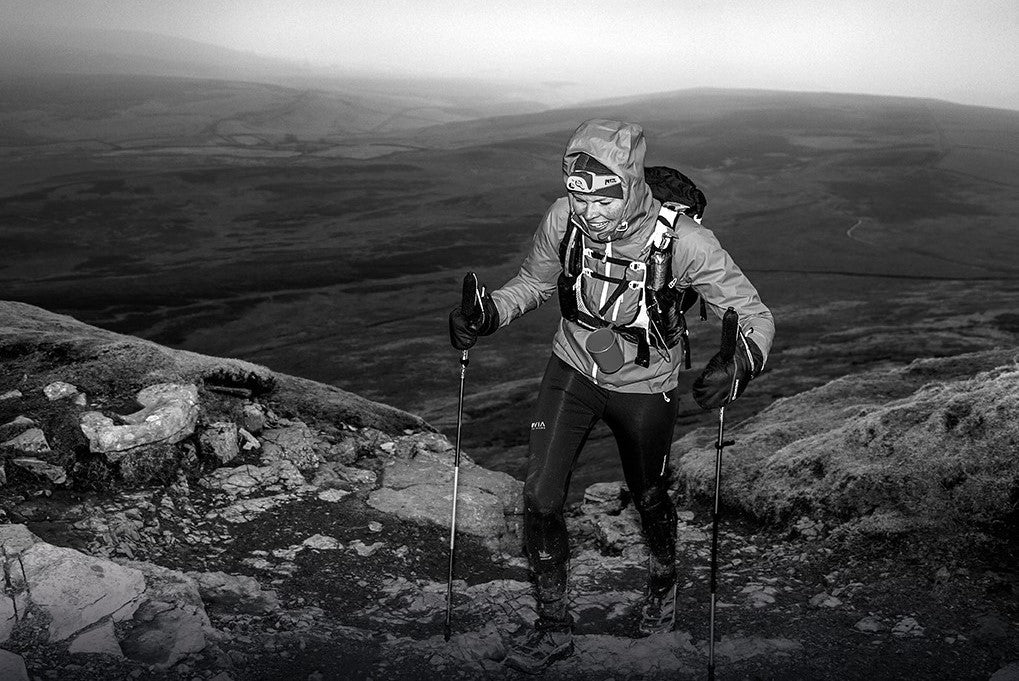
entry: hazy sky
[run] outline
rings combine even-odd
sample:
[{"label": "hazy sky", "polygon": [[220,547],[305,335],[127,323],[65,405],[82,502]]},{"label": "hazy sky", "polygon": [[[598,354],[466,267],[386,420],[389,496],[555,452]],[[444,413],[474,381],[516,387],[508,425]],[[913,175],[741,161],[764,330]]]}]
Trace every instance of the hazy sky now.
[{"label": "hazy sky", "polygon": [[1019,108],[1019,0],[572,0],[568,1],[337,0],[0,0],[0,22],[51,24],[133,29],[165,33],[273,56],[394,73],[504,78],[533,81],[570,81],[586,85],[594,95],[625,94],[699,86],[746,87],[857,92],[935,97],[966,103]]}]

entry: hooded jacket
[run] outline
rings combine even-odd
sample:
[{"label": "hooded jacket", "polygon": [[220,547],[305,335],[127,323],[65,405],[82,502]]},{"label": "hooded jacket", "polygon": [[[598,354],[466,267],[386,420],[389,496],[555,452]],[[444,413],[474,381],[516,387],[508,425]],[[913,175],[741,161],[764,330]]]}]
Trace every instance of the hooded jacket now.
[{"label": "hooded jacket", "polygon": [[[568,143],[563,160],[564,181],[579,153],[587,153],[602,163],[622,179],[624,207],[621,229],[603,243],[583,236],[584,267],[597,274],[638,281],[642,274],[605,260],[601,255],[641,262],[645,257],[661,205],[653,198],[644,178],[644,159],[646,148],[642,128],[633,124],[597,119],[582,123]],[[759,347],[766,362],[774,334],[773,317],[753,286],[710,231],[684,215],[675,224],[672,265],[678,287],[692,286],[719,318],[729,306],[739,313],[741,331]],[[548,300],[556,291],[560,271],[559,246],[570,223],[569,199],[564,196],[552,203],[540,223],[517,275],[491,295],[503,326]],[[683,364],[682,348],[652,349],[650,365],[645,368],[634,363],[637,351],[635,344],[618,339],[624,355],[624,367],[611,374],[602,374],[584,345],[592,332],[563,318],[552,342],[555,355],[599,385],[621,392],[640,393],[668,392],[678,385],[678,374]],[[629,288],[601,317],[612,325],[625,326],[637,313],[642,290]],[[581,296],[587,310],[599,310],[615,286],[592,276],[581,276]]]}]

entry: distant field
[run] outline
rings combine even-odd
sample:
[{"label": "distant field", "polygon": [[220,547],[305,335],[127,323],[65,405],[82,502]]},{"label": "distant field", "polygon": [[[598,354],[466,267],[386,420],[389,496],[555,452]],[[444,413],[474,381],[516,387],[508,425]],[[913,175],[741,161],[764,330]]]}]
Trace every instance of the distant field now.
[{"label": "distant field", "polygon": [[[234,83],[102,79],[37,87],[3,83],[0,111],[0,279],[5,298],[35,303],[105,327],[200,352],[241,357],[330,383],[422,414],[441,427],[451,426],[458,370],[444,330],[463,272],[473,268],[492,286],[512,276],[540,217],[560,190],[559,157],[570,131],[585,117],[608,116],[640,121],[649,135],[649,163],[675,165],[699,182],[710,200],[705,221],[748,273],[778,317],[779,334],[769,372],[734,409],[734,419],[851,370],[1015,342],[1019,239],[1019,114],[918,100],[841,95],[700,91],[392,132],[398,112],[366,99],[344,103],[331,96]],[[551,303],[480,346],[472,357],[466,437],[468,450],[486,463],[519,474],[531,401],[558,314]],[[587,483],[615,474],[611,441],[599,430],[577,479]],[[717,325],[693,322],[695,354],[702,363],[717,342]],[[680,416],[684,428],[704,418],[688,405]]]}]

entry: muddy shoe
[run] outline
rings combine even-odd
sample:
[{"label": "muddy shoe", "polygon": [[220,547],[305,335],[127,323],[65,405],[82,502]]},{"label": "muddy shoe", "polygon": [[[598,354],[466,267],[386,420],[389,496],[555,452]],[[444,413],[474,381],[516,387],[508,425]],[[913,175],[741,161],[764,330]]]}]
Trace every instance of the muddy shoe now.
[{"label": "muddy shoe", "polygon": [[645,600],[641,610],[641,621],[638,627],[641,634],[648,635],[670,632],[674,630],[676,609],[676,585],[674,581],[671,586],[663,593],[649,595]]},{"label": "muddy shoe", "polygon": [[502,662],[507,666],[525,673],[534,674],[539,673],[554,663],[571,655],[574,650],[572,632],[568,629],[553,629],[541,626],[540,621],[524,642],[512,649]]}]

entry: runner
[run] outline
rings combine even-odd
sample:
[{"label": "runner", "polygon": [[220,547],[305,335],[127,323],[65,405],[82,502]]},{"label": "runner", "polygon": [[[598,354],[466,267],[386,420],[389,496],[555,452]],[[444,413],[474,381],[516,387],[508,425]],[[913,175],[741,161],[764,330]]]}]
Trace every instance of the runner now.
[{"label": "runner", "polygon": [[[650,557],[648,581],[639,627],[643,635],[671,631],[675,624],[676,574],[675,556],[676,510],[668,492],[668,460],[679,402],[678,375],[684,364],[685,321],[679,306],[683,291],[692,287],[719,318],[730,306],[740,315],[736,357],[726,362],[713,357],[694,384],[694,398],[701,407],[712,410],[733,400],[763,368],[775,333],[772,316],[753,287],[711,232],[673,206],[654,199],[644,176],[645,141],[642,129],[636,124],[597,119],[582,123],[568,143],[562,162],[566,195],[550,205],[516,277],[489,294],[480,286],[471,311],[455,307],[449,315],[451,342],[459,351],[471,347],[480,335],[488,335],[558,294],[563,317],[556,332],[531,424],[524,502],[525,545],[532,572],[538,618],[526,641],[510,652],[504,663],[532,674],[573,653],[572,623],[567,596],[569,543],[563,511],[573,468],[593,425],[603,419],[617,440],[625,480],[639,514]],[[730,394],[737,378],[738,392]]]}]

